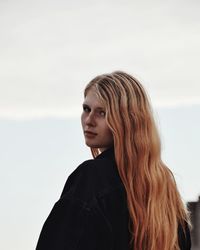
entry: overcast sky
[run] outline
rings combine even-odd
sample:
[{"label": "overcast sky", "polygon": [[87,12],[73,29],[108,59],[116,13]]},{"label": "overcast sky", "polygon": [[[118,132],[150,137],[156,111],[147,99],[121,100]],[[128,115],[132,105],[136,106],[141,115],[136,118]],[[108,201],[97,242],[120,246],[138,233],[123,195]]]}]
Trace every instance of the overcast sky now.
[{"label": "overcast sky", "polygon": [[0,219],[1,223],[0,230],[1,239],[0,244],[0,249],[13,250],[21,250],[34,249],[43,223],[60,194],[68,175],[84,160],[91,156],[88,150],[85,146],[79,120],[83,98],[83,90],[86,84],[94,77],[99,74],[116,70],[124,70],[138,78],[147,90],[154,108],[162,142],[164,161],[174,173],[180,191],[184,201],[197,200],[200,190],[200,161],[199,157],[200,139],[200,72],[199,68],[200,48],[200,0],[170,0],[166,1],[146,0],[135,1],[131,0],[81,0],[77,1],[67,0],[0,0],[0,150],[1,154],[0,161],[1,177],[0,184],[1,208]]},{"label": "overcast sky", "polygon": [[149,92],[155,105],[168,105],[195,104],[200,103],[200,76],[199,65],[200,51],[199,47],[200,41],[200,2],[196,0],[166,1],[121,1],[117,0],[113,1],[60,1],[39,0],[33,1],[12,0],[8,1],[0,0],[0,7],[0,117],[6,117],[12,119],[25,119],[48,116],[62,117],[71,116],[76,116],[78,112],[83,89],[87,82],[97,74],[112,71],[118,69],[127,71],[140,79]]}]

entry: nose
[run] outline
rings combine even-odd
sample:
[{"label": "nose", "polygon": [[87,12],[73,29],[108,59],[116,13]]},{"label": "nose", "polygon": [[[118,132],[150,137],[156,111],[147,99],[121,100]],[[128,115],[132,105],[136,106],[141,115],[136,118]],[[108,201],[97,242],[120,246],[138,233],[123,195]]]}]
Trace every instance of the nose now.
[{"label": "nose", "polygon": [[94,115],[91,111],[86,118],[85,121],[85,125],[90,126],[95,126],[96,124]]}]

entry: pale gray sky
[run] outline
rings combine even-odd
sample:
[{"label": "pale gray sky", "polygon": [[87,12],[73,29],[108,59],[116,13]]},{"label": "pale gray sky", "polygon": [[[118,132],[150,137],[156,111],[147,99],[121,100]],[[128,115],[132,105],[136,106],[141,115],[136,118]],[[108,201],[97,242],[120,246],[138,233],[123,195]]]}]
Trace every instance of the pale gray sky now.
[{"label": "pale gray sky", "polygon": [[200,17],[199,13],[200,2],[196,0],[180,1],[125,1],[52,1],[42,0],[32,1],[0,1],[0,103],[0,117],[6,117],[12,119],[25,119],[48,116],[62,117],[71,116],[76,116],[79,109],[83,89],[87,82],[97,74],[120,69],[130,72],[140,79],[150,93],[154,104],[165,106],[200,103],[200,73],[199,68],[200,48]]},{"label": "pale gray sky", "polygon": [[90,79],[99,74],[119,69],[131,73],[141,81],[149,93],[153,104],[163,143],[163,159],[173,172],[182,196],[185,201],[197,199],[200,191],[199,179],[200,175],[200,162],[199,158],[200,138],[200,72],[199,68],[200,48],[200,2],[196,0],[171,0],[167,1],[145,0],[136,1],[132,0],[88,0],[84,1],[54,0],[0,0],[0,139],[0,166],[1,170],[0,193],[1,198],[0,231],[1,238],[0,249],[13,250],[21,250],[34,249],[43,223],[60,194],[68,175],[76,168],[78,164],[90,157],[90,153],[85,146],[78,118],[71,118],[80,116],[84,87]]}]

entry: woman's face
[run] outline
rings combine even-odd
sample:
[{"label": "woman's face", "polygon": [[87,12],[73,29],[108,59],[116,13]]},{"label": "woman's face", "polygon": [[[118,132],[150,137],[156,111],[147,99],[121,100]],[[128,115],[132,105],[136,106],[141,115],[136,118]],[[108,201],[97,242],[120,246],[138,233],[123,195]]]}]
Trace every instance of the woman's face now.
[{"label": "woman's face", "polygon": [[83,111],[81,117],[81,121],[84,134],[85,138],[85,142],[87,146],[95,148],[99,148],[101,152],[102,152],[108,148],[113,145],[113,137],[111,131],[108,126],[106,122],[105,115],[105,109],[100,100],[96,94],[93,88],[91,88],[88,92],[83,103]]}]

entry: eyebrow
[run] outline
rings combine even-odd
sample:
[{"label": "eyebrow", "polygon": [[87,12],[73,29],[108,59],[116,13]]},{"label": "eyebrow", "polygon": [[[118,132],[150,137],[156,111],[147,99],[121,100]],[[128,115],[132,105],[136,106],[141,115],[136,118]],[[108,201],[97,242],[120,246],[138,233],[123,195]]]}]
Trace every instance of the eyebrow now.
[{"label": "eyebrow", "polygon": [[[102,107],[95,107],[95,110],[104,110],[104,108]],[[87,104],[83,103],[83,105],[82,103],[83,107],[85,107],[89,108],[91,107]]]}]

